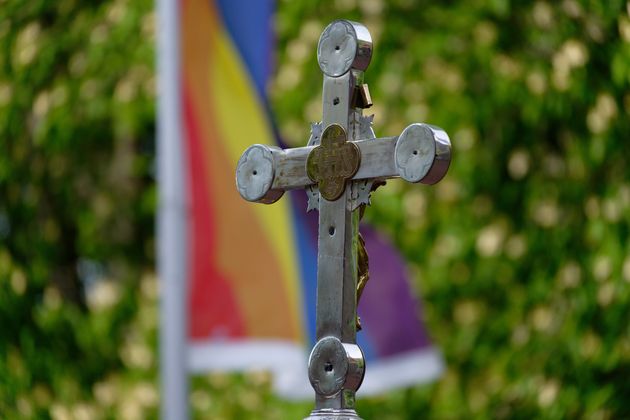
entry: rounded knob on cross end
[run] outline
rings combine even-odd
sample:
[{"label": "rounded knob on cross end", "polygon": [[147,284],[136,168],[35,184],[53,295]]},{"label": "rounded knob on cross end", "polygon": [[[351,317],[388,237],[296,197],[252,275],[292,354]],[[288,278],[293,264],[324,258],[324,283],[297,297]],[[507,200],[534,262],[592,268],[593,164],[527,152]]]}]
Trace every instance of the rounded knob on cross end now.
[{"label": "rounded knob on cross end", "polygon": [[398,138],[395,148],[395,165],[401,178],[412,183],[420,182],[431,185],[440,181],[448,171],[451,159],[451,147],[450,138],[444,130],[438,127],[421,123],[415,123],[406,127]]},{"label": "rounded knob on cross end", "polygon": [[351,69],[365,71],[370,64],[372,52],[372,41],[371,36],[367,28],[363,24],[345,20],[336,20],[327,26],[320,37],[317,52],[318,61],[320,68],[325,75],[332,77],[338,77],[343,75]]},{"label": "rounded knob on cross end", "polygon": [[245,150],[238,162],[236,172],[236,184],[241,197],[248,201],[269,204],[276,202],[283,195],[284,191],[272,189],[275,174],[274,153],[282,153],[281,149],[277,147],[255,144]]},{"label": "rounded knob on cross end", "polygon": [[357,344],[342,343],[337,337],[329,336],[319,340],[312,350],[309,358],[308,373],[310,382],[317,394],[326,397],[332,397],[344,389],[354,391],[358,390],[363,380],[365,369],[365,363],[363,353]]}]

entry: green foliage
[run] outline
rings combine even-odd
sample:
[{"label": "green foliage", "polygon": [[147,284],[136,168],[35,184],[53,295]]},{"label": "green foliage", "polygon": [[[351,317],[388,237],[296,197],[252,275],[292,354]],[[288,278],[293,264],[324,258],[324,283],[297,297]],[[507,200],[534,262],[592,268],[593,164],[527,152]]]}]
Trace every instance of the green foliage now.
[{"label": "green foliage", "polygon": [[[624,418],[630,416],[630,244],[630,182],[625,141],[630,130],[630,6],[618,0],[545,2],[481,1],[340,0],[329,2],[284,0],[277,5],[278,67],[269,91],[282,135],[297,146],[308,138],[308,122],[320,119],[321,77],[314,54],[319,33],[330,20],[342,17],[366,23],[374,37],[375,53],[366,76],[374,101],[376,135],[396,135],[410,122],[425,121],[445,128],[453,142],[453,163],[444,181],[433,187],[391,181],[376,193],[367,217],[395,241],[411,265],[416,287],[423,295],[426,322],[435,342],[446,355],[448,370],[438,382],[369,399],[359,397],[358,412],[365,418]],[[0,418],[155,418],[158,402],[156,372],[156,283],[153,270],[155,76],[153,3],[146,1],[58,2],[5,0],[0,9],[0,334]],[[208,375],[194,378],[190,399],[196,418],[298,418],[307,414],[313,404],[282,402],[272,395],[268,375],[251,373],[236,375]]]},{"label": "green foliage", "polygon": [[[0,418],[62,417],[69,412],[76,418],[94,418],[95,413],[109,413],[111,388],[124,397],[128,382],[157,401],[153,350],[148,346],[155,329],[140,328],[138,304],[146,300],[137,291],[141,283],[150,288],[151,276],[142,274],[151,269],[154,210],[154,188],[150,170],[154,157],[154,54],[152,2],[32,1],[4,1],[0,12],[0,245]],[[136,352],[144,352],[152,356],[139,362]],[[93,282],[104,275],[108,281]]]},{"label": "green foliage", "polygon": [[452,1],[444,3],[401,1],[337,1],[334,6],[312,2],[282,2],[277,20],[282,51],[277,76],[273,84],[273,101],[282,132],[295,144],[302,144],[307,135],[304,121],[319,119],[321,78],[314,55],[318,34],[330,20],[343,16],[365,23],[374,36],[374,58],[365,76],[374,100],[375,132],[381,136],[398,134],[410,122],[425,121],[445,128],[453,143],[453,163],[445,179],[433,188],[393,181],[375,193],[367,218],[390,234],[413,268],[417,289],[422,292],[426,319],[433,338],[446,355],[448,370],[439,382],[372,400],[359,400],[359,412],[366,418],[564,418],[568,417],[623,418],[630,416],[628,376],[630,369],[630,247],[627,240],[630,224],[630,188],[626,140],[630,127],[630,6],[619,1],[579,2]]}]

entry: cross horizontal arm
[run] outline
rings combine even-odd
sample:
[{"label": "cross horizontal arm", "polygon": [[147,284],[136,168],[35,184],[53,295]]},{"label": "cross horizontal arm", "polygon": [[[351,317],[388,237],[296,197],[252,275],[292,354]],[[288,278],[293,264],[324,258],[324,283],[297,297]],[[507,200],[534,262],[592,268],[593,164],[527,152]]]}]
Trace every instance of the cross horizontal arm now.
[{"label": "cross horizontal arm", "polygon": [[[447,172],[451,156],[450,141],[447,134],[440,128],[424,124],[411,124],[398,136],[354,141],[360,150],[361,164],[352,180],[401,177],[409,182],[431,184],[438,182]],[[245,151],[238,162],[236,175],[237,187],[242,197],[247,200],[269,204],[278,200],[286,190],[304,188],[315,183],[307,176],[306,159],[315,146],[311,146],[288,149],[262,145],[253,145]]]}]

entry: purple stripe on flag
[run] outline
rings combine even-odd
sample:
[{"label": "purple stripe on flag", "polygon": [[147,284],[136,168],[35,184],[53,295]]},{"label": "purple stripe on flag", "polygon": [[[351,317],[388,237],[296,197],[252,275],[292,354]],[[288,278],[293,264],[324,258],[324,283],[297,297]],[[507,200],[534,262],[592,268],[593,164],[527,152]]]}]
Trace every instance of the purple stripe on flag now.
[{"label": "purple stripe on flag", "polygon": [[430,340],[420,320],[421,308],[419,300],[415,298],[409,283],[403,260],[383,235],[379,234],[369,226],[362,224],[361,231],[365,241],[369,257],[370,280],[365,288],[360,302],[358,311],[365,329],[362,333],[367,333],[378,358],[430,346]]}]

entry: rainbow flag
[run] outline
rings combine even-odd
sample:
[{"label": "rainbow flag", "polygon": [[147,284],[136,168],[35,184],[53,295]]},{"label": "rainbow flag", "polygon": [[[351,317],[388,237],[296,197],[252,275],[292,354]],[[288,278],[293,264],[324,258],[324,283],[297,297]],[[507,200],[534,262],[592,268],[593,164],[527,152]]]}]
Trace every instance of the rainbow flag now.
[{"label": "rainbow flag", "polygon": [[[179,93],[175,101],[179,109],[182,151],[180,168],[182,211],[187,216],[181,244],[161,236],[160,259],[184,259],[187,291],[185,322],[187,341],[185,357],[188,371],[267,369],[273,372],[276,392],[288,398],[312,398],[314,394],[306,376],[307,358],[315,336],[315,306],[317,246],[317,212],[306,213],[306,194],[302,191],[293,191],[271,206],[245,202],[237,192],[234,181],[236,164],[242,152],[252,143],[275,144],[279,142],[274,131],[264,85],[272,72],[274,39],[272,24],[273,2],[266,0],[183,0],[177,3],[179,22]],[[410,289],[404,263],[385,238],[365,225],[362,230],[370,257],[371,280],[364,292],[359,308],[363,329],[357,337],[366,357],[368,373],[358,395],[372,394],[433,379],[442,369],[442,357],[431,345],[419,318],[420,308]],[[168,364],[173,344],[167,338],[161,339],[165,348],[164,365]],[[168,308],[173,306],[165,302],[162,317],[177,332]],[[177,284],[168,283],[172,293],[177,293]],[[305,121],[305,139],[310,125]],[[165,294],[164,299],[175,299]]]}]

